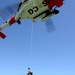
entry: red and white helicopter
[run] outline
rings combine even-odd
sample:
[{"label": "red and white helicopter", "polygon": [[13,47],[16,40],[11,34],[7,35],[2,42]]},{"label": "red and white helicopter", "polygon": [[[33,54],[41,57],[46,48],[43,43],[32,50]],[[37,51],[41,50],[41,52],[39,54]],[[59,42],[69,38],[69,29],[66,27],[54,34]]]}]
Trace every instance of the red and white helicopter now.
[{"label": "red and white helicopter", "polygon": [[[16,9],[17,10],[16,14],[13,15],[15,16],[13,16],[2,25],[0,27],[0,38],[4,38],[3,39],[7,36],[2,32],[3,29],[17,22],[19,24],[20,24],[22,19],[30,19],[34,22],[36,22],[38,19],[42,18],[40,19],[44,22],[45,21],[54,15],[58,14],[59,12],[60,11],[56,9],[60,7],[64,4],[64,0],[21,0],[23,1],[19,3],[16,7],[14,5],[14,9],[15,7],[14,11],[13,8],[9,7],[8,6],[8,11],[12,13],[14,13],[15,10]],[[18,9],[17,7],[18,5]]]}]

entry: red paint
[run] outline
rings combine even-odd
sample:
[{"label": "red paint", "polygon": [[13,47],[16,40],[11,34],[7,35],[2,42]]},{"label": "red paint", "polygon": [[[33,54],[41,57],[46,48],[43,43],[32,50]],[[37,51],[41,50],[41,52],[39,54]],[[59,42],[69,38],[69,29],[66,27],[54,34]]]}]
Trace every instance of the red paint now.
[{"label": "red paint", "polygon": [[60,7],[64,4],[64,0],[57,0],[57,4],[55,4],[59,7]]},{"label": "red paint", "polygon": [[12,24],[16,22],[15,18],[15,14],[14,16],[10,18],[9,23]]},{"label": "red paint", "polygon": [[3,39],[7,36],[5,34],[0,31],[0,38],[4,38]]},{"label": "red paint", "polygon": [[46,0],[46,4],[47,4],[49,9],[51,9],[55,6],[58,6],[59,7],[63,5],[63,1],[65,0]]}]

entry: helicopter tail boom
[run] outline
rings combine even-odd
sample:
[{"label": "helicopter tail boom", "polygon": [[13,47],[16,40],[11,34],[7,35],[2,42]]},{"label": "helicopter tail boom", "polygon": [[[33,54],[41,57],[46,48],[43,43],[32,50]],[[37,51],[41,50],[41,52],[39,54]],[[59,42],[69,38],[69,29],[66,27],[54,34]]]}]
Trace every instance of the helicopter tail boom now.
[{"label": "helicopter tail boom", "polygon": [[[15,17],[15,15],[12,17],[1,26],[0,25],[0,30],[2,30],[7,27],[10,26],[16,22]],[[4,38],[3,39],[7,36],[2,32],[0,31],[0,38]]]}]

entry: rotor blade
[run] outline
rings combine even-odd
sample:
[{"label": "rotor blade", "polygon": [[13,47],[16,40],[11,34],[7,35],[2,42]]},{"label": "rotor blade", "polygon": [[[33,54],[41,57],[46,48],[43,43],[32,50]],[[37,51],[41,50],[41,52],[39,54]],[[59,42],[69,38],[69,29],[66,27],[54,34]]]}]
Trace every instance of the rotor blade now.
[{"label": "rotor blade", "polygon": [[51,19],[50,18],[46,20],[46,24],[47,32],[49,33],[50,32],[54,32],[56,30],[54,25]]},{"label": "rotor blade", "polygon": [[15,4],[8,6],[4,8],[0,9],[0,16],[4,19],[6,20],[8,18],[17,12],[18,7],[19,3],[15,3]]}]

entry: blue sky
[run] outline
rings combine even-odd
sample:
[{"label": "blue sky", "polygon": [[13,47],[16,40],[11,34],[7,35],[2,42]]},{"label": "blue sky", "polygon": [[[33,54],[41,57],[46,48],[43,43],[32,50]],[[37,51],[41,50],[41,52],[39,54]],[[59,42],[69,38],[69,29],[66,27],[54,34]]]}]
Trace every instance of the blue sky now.
[{"label": "blue sky", "polygon": [[[74,16],[75,12],[74,8],[75,6],[75,0],[65,0],[65,4],[60,8],[60,13],[52,18],[53,21],[56,28],[56,31],[51,33],[47,33],[45,25],[45,23],[42,23],[40,20],[33,24],[33,35],[32,42],[30,62],[30,67],[34,74],[35,75],[48,75],[46,74],[53,75],[75,75],[75,14]],[[0,39],[0,75],[25,75],[27,73],[27,69],[29,66],[30,47],[31,34],[32,22],[31,20],[30,20],[23,20],[21,24],[22,25],[18,25],[17,23],[3,30],[3,32],[7,35],[6,39]],[[3,1],[0,1],[1,5],[0,3],[1,7],[2,7],[6,6],[13,2],[13,3],[19,0],[5,0],[8,2],[4,2],[4,4],[3,5]],[[1,17],[0,19],[0,23],[1,25],[4,21]]]}]

